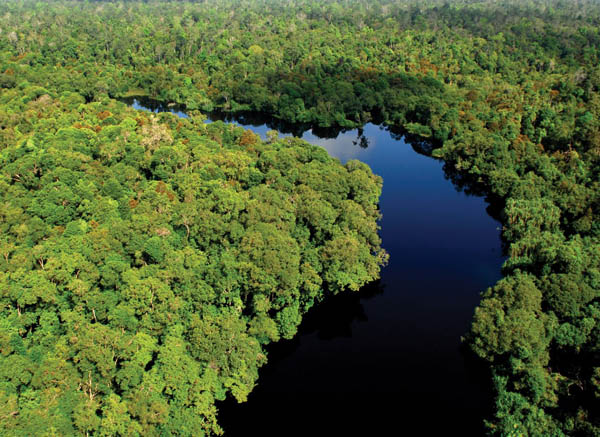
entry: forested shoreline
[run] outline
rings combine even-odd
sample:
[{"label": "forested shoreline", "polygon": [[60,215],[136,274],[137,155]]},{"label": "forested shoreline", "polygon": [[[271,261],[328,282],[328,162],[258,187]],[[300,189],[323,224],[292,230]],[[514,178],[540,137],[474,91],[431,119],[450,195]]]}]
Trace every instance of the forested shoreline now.
[{"label": "forested shoreline", "polygon": [[[375,279],[385,258],[377,233],[377,203],[382,181],[356,161],[343,167],[321,151],[295,139],[266,141],[224,124],[202,125],[202,111],[261,111],[290,123],[345,127],[359,126],[375,118],[438,145],[433,152],[462,179],[495,197],[502,205],[503,234],[509,254],[500,282],[485,292],[464,343],[491,367],[496,393],[496,411],[486,424],[491,435],[600,435],[600,120],[600,5],[595,1],[465,2],[361,1],[219,1],[211,2],[4,2],[0,7],[0,162],[2,191],[0,280],[1,302],[0,373],[2,377],[0,429],[12,435],[28,435],[53,423],[55,434],[112,435],[219,432],[213,403],[228,391],[242,401],[255,381],[264,343],[293,335],[302,313],[323,295]],[[185,105],[192,115],[190,120],[140,114],[113,100],[137,94]],[[190,377],[183,363],[198,370],[199,380],[160,380],[166,375]],[[98,346],[115,351],[109,361],[94,354]],[[239,340],[234,353],[222,332]],[[135,287],[145,290],[145,297],[126,294]],[[139,391],[154,386],[156,399]],[[226,362],[213,362],[219,349]],[[173,290],[181,275],[181,294]],[[169,362],[169,355],[188,358]]]}]

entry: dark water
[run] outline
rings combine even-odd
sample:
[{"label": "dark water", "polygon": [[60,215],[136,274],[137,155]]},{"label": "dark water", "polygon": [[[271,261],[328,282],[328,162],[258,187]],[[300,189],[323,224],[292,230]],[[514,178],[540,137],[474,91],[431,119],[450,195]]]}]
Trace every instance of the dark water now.
[{"label": "dark water", "polygon": [[[485,385],[487,381],[460,351],[460,337],[467,331],[481,291],[498,281],[503,260],[498,222],[485,212],[489,205],[483,198],[460,192],[444,173],[442,163],[419,152],[423,147],[408,144],[400,137],[372,124],[348,132],[320,131],[321,138],[309,130],[302,133],[302,127],[286,126],[247,115],[236,122],[263,136],[273,127],[300,135],[308,141],[322,146],[342,161],[359,158],[385,179],[380,205],[383,215],[381,226],[383,245],[390,255],[390,263],[382,272],[381,280],[356,293],[344,293],[328,300],[307,314],[296,339],[273,345],[269,350],[269,364],[262,369],[257,386],[245,404],[226,401],[220,405],[220,419],[227,436],[308,435],[314,436],[429,435],[483,435],[482,421],[490,402],[490,393]],[[139,109],[165,110],[155,103],[135,101],[132,106]],[[169,110],[184,115],[179,109]]]}]

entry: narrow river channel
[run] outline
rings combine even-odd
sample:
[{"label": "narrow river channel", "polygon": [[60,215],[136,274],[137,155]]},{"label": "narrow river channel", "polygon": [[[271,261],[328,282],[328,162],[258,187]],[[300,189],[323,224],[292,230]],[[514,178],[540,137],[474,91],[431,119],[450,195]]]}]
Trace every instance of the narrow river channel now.
[{"label": "narrow river channel", "polygon": [[[383,269],[381,280],[356,293],[344,293],[328,300],[308,313],[297,338],[273,345],[269,350],[269,363],[261,370],[258,384],[246,403],[241,405],[228,401],[220,405],[220,419],[227,436],[305,435],[309,436],[446,435],[468,436],[482,434],[481,422],[491,396],[460,350],[460,337],[467,332],[480,292],[498,280],[503,259],[500,236],[500,224],[487,213],[488,203],[481,197],[464,194],[445,175],[442,162],[420,153],[403,139],[374,124],[367,124],[363,128],[338,133],[335,138],[321,138],[310,130],[302,132],[302,138],[325,149],[343,162],[354,158],[366,163],[385,180],[380,205],[384,217],[380,223],[383,245],[390,255],[389,265]],[[233,121],[263,136],[277,124],[244,117]],[[150,101],[130,99],[133,108],[157,111],[169,110],[183,117],[183,112]]]}]

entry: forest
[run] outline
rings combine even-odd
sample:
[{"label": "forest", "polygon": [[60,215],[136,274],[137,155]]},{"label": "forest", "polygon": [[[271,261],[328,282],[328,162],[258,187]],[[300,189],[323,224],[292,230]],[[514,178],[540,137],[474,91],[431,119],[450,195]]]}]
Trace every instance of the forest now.
[{"label": "forest", "polygon": [[[294,336],[304,313],[327,296],[374,281],[388,258],[378,234],[378,201],[384,181],[358,160],[343,165],[321,149],[296,138],[261,137],[227,123],[203,124],[205,113],[259,111],[286,122],[319,127],[358,127],[372,120],[432,143],[432,156],[443,160],[458,184],[485,192],[501,205],[502,235],[508,255],[501,280],[483,293],[463,343],[490,371],[496,401],[493,415],[485,419],[489,436],[600,436],[600,4],[594,0],[480,0],[300,0],[130,1],[20,0],[0,3],[0,434],[15,436],[220,435],[215,402],[230,395],[243,402],[257,382],[259,368],[267,361],[266,344]],[[118,100],[137,95],[186,106],[190,119],[136,111]]]}]

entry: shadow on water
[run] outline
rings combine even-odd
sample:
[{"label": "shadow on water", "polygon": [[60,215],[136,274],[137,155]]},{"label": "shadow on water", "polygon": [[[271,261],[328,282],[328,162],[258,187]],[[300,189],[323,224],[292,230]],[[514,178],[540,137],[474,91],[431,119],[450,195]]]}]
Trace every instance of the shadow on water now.
[{"label": "shadow on water", "polygon": [[[430,156],[437,145],[411,136],[400,130],[368,123],[361,129],[330,129],[293,125],[257,113],[209,114],[210,121],[232,121],[263,136],[272,128],[284,135],[294,134],[323,147],[340,160],[360,159],[385,179],[380,204],[383,218],[380,223],[383,246],[390,254],[390,264],[382,270],[381,280],[366,286],[358,292],[345,292],[325,299],[306,314],[295,338],[267,346],[269,361],[261,370],[257,385],[245,403],[239,404],[230,398],[218,404],[220,422],[228,436],[271,435],[355,436],[372,435],[483,435],[482,418],[489,414],[492,401],[489,376],[485,367],[461,348],[460,338],[468,329],[480,292],[500,279],[500,266],[504,260],[499,233],[500,202],[487,197],[479,181],[467,179],[448,165]],[[137,108],[171,112],[184,117],[183,108],[140,98],[127,100]]]},{"label": "shadow on water", "polygon": [[[298,333],[301,336],[315,333],[320,340],[330,340],[341,337],[352,338],[352,325],[356,322],[367,322],[368,318],[362,302],[371,299],[384,292],[384,285],[379,280],[365,286],[358,292],[344,292],[333,296],[327,297],[321,302],[316,304],[304,317]],[[296,336],[296,341],[300,338]]]},{"label": "shadow on water", "polygon": [[[298,137],[302,137],[305,132],[310,131],[317,137],[325,139],[335,139],[342,133],[354,130],[356,128],[343,128],[338,126],[326,127],[304,123],[290,123],[280,119],[275,118],[265,113],[252,111],[242,111],[234,113],[221,111],[217,110],[206,114],[210,121],[234,122],[243,126],[265,126],[282,134],[287,134]],[[131,96],[118,99],[121,101],[136,108],[147,110],[157,113],[160,112],[170,112],[180,116],[185,116],[186,110],[184,105],[173,103],[167,103],[144,96]],[[358,128],[361,133],[357,138],[357,145],[363,147],[367,147],[369,143],[368,139],[362,135],[362,129]],[[374,120],[374,124],[380,124],[381,120]]]},{"label": "shadow on water", "polygon": [[[273,343],[267,346],[268,362],[261,370],[261,378],[277,371],[278,363],[292,356],[300,346],[303,336],[314,336],[322,341],[329,341],[339,338],[352,338],[353,324],[369,322],[362,302],[383,293],[383,286],[379,280],[364,286],[359,292],[346,292],[325,298],[323,302],[318,303],[305,314],[297,334],[294,338]],[[234,408],[228,413],[227,407],[219,409],[223,418],[228,414],[232,414],[232,418],[236,416],[239,406],[234,402],[230,402],[230,407]],[[260,396],[260,383],[251,396],[256,397]],[[224,420],[229,424],[234,421]]]}]

